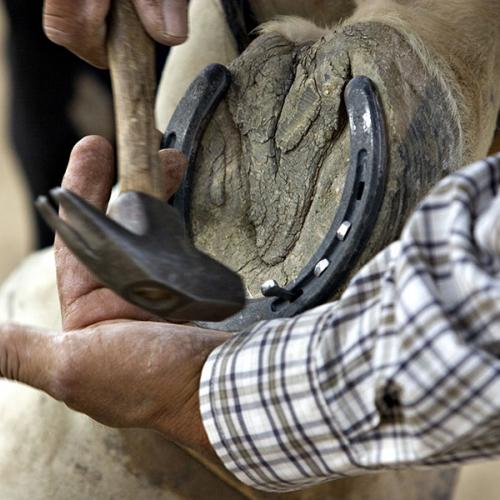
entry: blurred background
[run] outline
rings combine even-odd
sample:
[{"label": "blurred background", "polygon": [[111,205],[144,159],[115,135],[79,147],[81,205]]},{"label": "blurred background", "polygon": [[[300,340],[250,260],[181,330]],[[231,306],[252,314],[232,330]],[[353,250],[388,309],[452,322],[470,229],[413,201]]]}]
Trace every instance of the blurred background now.
[{"label": "blurred background", "polygon": [[31,250],[52,245],[53,235],[34,210],[32,200],[60,183],[71,148],[78,139],[90,133],[96,133],[112,139],[113,131],[110,85],[107,72],[97,70],[84,63],[64,49],[49,42],[43,32],[41,25],[43,0],[32,0],[28,2],[16,0],[1,0],[0,5],[0,113],[0,281]]},{"label": "blurred background", "polygon": [[[24,113],[17,116],[19,130],[15,131],[14,138],[26,155],[36,154],[36,147],[42,149],[54,145],[46,142],[61,140],[63,144],[58,148],[63,159],[48,157],[48,161],[54,161],[52,169],[56,178],[63,169],[72,141],[91,132],[112,137],[111,106],[104,76],[92,70],[79,72],[80,63],[72,61],[70,56],[58,52],[59,56],[65,58],[67,64],[54,69],[62,73],[44,83],[52,87],[57,76],[62,76],[62,81],[73,78],[75,70],[78,74],[72,86],[77,99],[68,99],[64,104],[69,110],[70,123],[60,127],[50,127],[51,120],[57,123],[59,110],[49,103],[36,101],[20,104],[9,88],[7,41],[8,32],[6,7],[15,9],[23,5],[31,9],[36,2],[19,0],[4,0],[0,5],[0,283],[23,258],[34,249],[47,243],[49,236],[38,231],[33,216],[32,201],[35,188],[25,181],[27,177],[36,178],[37,172],[23,174],[12,147],[12,135],[9,129],[9,116],[16,118],[15,112]],[[500,461],[465,467],[461,472],[454,500],[500,500]],[[44,143],[27,148],[31,134],[30,127],[38,127],[48,133]],[[27,123],[30,113],[35,114],[39,108],[46,111],[44,121]],[[38,74],[34,72],[30,75],[16,74],[21,86],[24,79],[33,78],[37,81]],[[500,133],[498,133],[492,151],[500,151]],[[48,187],[38,186],[44,192],[59,183],[49,179]],[[58,90],[58,99],[67,98],[62,90]],[[37,60],[37,54],[30,54],[28,49],[24,54]],[[166,55],[162,52],[159,56],[159,66]],[[55,139],[50,139],[50,133],[57,134]]]},{"label": "blurred background", "polygon": [[5,53],[5,37],[6,33],[4,8],[0,3],[0,49],[1,53],[0,62],[0,257],[0,279],[1,281],[34,246],[33,228],[26,189],[19,167],[9,143],[8,132],[8,98],[7,63]]}]

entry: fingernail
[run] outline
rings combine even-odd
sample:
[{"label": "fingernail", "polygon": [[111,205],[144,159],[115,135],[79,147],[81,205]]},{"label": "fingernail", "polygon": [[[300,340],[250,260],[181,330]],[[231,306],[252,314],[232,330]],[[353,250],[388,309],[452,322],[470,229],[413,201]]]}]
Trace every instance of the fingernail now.
[{"label": "fingernail", "polygon": [[166,36],[169,36],[177,38],[186,38],[187,34],[187,7],[185,1],[174,0],[170,1],[165,1],[163,5],[163,11],[164,27]]}]

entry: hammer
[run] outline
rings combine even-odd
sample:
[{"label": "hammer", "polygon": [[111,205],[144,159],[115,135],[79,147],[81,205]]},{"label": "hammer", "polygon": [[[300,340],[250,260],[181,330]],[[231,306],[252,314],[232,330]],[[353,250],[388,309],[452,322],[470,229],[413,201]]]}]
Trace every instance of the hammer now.
[{"label": "hammer", "polygon": [[68,190],[57,188],[50,191],[50,196],[64,211],[66,220],[60,219],[47,197],[40,197],[35,204],[46,221],[59,235],[68,247],[102,284],[130,302],[168,320],[181,321],[198,320],[219,321],[239,311],[246,302],[242,282],[237,274],[196,248],[186,235],[180,213],[165,201],[166,189],[164,175],[159,163],[157,136],[153,113],[155,94],[154,44],[144,30],[131,0],[114,0],[111,12],[108,45],[108,52],[114,96],[117,136],[120,194],[110,207],[106,216],[80,197]]}]

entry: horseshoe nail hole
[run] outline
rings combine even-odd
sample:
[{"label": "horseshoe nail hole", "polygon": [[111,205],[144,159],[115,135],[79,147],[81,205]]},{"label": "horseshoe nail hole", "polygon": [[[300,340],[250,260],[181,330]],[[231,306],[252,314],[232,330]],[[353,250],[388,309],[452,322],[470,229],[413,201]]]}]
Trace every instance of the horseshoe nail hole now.
[{"label": "horseshoe nail hole", "polygon": [[368,154],[367,150],[363,148],[364,149],[359,150],[357,158],[357,163],[358,167],[363,169],[364,170],[366,169],[368,161]]},{"label": "horseshoe nail hole", "polygon": [[357,189],[357,193],[356,198],[358,201],[361,200],[362,197],[364,192],[365,187],[365,183],[364,181],[360,181],[358,184]]},{"label": "horseshoe nail hole", "polygon": [[175,144],[177,140],[177,137],[175,132],[171,132],[164,140],[162,146],[163,149],[172,148]]}]

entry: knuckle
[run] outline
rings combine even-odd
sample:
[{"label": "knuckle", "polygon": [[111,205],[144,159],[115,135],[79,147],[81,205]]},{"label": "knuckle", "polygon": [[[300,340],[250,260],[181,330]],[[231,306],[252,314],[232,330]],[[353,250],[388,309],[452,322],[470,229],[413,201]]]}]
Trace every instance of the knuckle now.
[{"label": "knuckle", "polygon": [[104,19],[98,16],[83,14],[77,17],[72,13],[59,12],[55,13],[45,10],[43,18],[43,28],[45,33],[49,40],[70,50],[83,57],[93,59],[94,53],[99,51],[104,41],[106,29],[104,23]]},{"label": "knuckle", "polygon": [[81,31],[78,26],[78,22],[68,17],[45,12],[43,20],[43,26],[46,36],[54,43],[70,48],[74,47],[77,43],[78,37],[81,36]]}]

